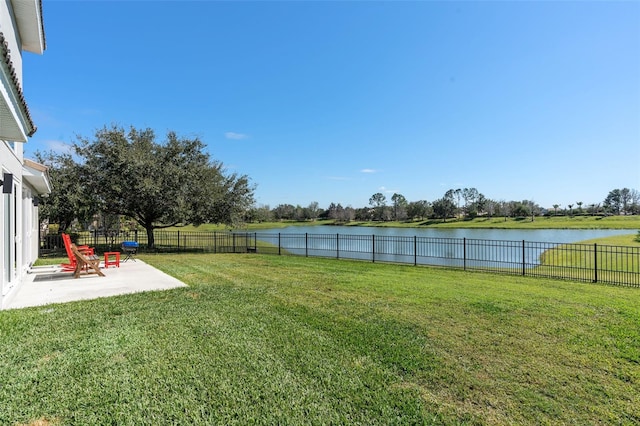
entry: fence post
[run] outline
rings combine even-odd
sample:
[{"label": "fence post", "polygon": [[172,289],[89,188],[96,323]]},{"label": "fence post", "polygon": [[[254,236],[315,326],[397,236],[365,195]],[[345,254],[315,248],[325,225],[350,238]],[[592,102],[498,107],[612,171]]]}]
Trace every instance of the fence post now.
[{"label": "fence post", "polygon": [[214,247],[214,253],[217,253],[217,236],[216,231],[213,231]]},{"label": "fence post", "polygon": [[375,234],[373,234],[372,237],[372,262],[375,262]]},{"label": "fence post", "polygon": [[336,258],[339,259],[339,233],[337,233],[336,236]]},{"label": "fence post", "polygon": [[94,241],[93,245],[95,248],[98,244],[98,233],[97,229],[94,229]]},{"label": "fence post", "polygon": [[305,233],[305,257],[308,257],[308,233]]},{"label": "fence post", "polygon": [[234,233],[232,233],[232,241],[233,253],[236,253],[236,234]]},{"label": "fence post", "polygon": [[278,233],[278,255],[281,255],[281,235],[282,234]]},{"label": "fence post", "polygon": [[466,237],[463,237],[463,270],[467,271],[466,270],[466,262],[467,258],[466,249]]},{"label": "fence post", "polygon": [[414,266],[417,266],[417,236],[414,235]]},{"label": "fence post", "polygon": [[137,242],[138,242],[138,231],[139,230],[135,229],[134,234],[134,241]]},{"label": "fence post", "polygon": [[525,240],[523,240],[522,243],[522,274],[524,277],[525,273],[525,267],[526,263],[525,258]]},{"label": "fence post", "polygon": [[594,243],[594,278],[593,282],[596,283],[598,282],[598,264],[597,247],[597,243]]},{"label": "fence post", "polygon": [[177,248],[179,252],[180,249],[180,232],[178,229],[177,234]]}]

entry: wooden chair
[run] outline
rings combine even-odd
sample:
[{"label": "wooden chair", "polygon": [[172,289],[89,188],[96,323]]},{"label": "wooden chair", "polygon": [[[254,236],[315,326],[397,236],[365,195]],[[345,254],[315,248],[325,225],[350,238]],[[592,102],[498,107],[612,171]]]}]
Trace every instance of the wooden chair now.
[{"label": "wooden chair", "polygon": [[[72,243],[70,235],[62,233],[62,237],[65,247],[69,261],[69,263],[64,263],[60,265],[64,271],[75,271],[76,265],[76,258],[71,249]],[[89,246],[83,245],[81,246],[76,246],[78,250],[86,256],[95,256],[95,250]]]},{"label": "wooden chair", "polygon": [[78,278],[82,270],[86,270],[87,273],[92,273],[89,268],[93,270],[97,275],[101,276],[105,276],[100,270],[100,258],[94,255],[85,255],[79,250],[75,244],[71,244],[71,250],[76,260],[76,264],[74,272],[74,278]]}]

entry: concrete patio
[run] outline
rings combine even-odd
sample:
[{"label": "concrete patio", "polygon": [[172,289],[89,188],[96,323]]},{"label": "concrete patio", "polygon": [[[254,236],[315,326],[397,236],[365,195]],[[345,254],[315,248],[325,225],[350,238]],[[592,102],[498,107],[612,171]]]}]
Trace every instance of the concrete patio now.
[{"label": "concrete patio", "polygon": [[119,267],[112,266],[105,268],[101,265],[101,270],[106,276],[102,277],[95,274],[81,274],[78,279],[73,279],[73,272],[63,272],[59,266],[50,266],[32,267],[21,287],[5,309],[14,309],[83,300],[156,290],[164,290],[187,286],[183,282],[162,272],[138,259],[134,261],[121,262]]}]

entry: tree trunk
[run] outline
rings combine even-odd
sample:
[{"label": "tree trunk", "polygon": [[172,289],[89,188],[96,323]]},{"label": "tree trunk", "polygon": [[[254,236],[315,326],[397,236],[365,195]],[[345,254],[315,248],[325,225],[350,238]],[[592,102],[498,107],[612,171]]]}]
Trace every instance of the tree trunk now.
[{"label": "tree trunk", "polygon": [[154,227],[152,226],[145,226],[146,231],[147,235],[148,247],[150,249],[154,249],[155,247],[154,231]]}]

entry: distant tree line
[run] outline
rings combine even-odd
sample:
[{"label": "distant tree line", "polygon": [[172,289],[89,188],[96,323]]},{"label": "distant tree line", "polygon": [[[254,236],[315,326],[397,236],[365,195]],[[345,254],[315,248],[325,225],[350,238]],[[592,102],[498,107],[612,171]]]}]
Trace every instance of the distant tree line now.
[{"label": "distant tree line", "polygon": [[553,210],[543,208],[532,200],[510,201],[489,199],[475,188],[448,189],[442,197],[432,201],[423,200],[409,201],[401,194],[395,193],[388,199],[383,193],[377,192],[370,197],[368,206],[356,208],[333,202],[325,209],[320,208],[316,201],[305,207],[299,205],[281,204],[272,209],[268,206],[254,206],[247,211],[245,218],[246,222],[260,222],[288,220],[305,221],[305,220],[330,219],[340,222],[361,221],[393,221],[424,220],[471,219],[479,216],[512,218],[517,217],[534,217],[542,215],[631,215],[640,214],[640,194],[638,190],[625,188],[612,190],[601,203],[585,204],[579,201],[562,206],[558,204],[553,204]]},{"label": "distant tree line", "polygon": [[510,201],[489,199],[475,188],[448,189],[439,199],[409,201],[401,193],[394,193],[389,199],[381,191],[372,195],[367,206],[353,207],[333,202],[323,209],[315,201],[304,207],[299,205],[281,204],[272,209],[268,206],[255,206],[253,194],[255,189],[247,176],[227,172],[222,163],[211,158],[198,138],[183,138],[170,130],[163,141],[157,141],[153,129],[122,128],[116,125],[99,129],[92,138],[79,137],[69,153],[36,153],[36,159],[48,166],[53,188],[51,195],[41,200],[41,218],[58,225],[59,232],[68,231],[74,223],[78,229],[90,229],[106,233],[141,228],[146,230],[150,248],[154,246],[154,229],[219,222],[233,227],[242,222],[261,222],[277,220],[313,221],[319,219],[331,219],[338,222],[470,219],[477,217],[535,217],[541,215],[640,215],[640,191],[626,188],[611,190],[601,203],[585,205],[580,201],[563,206],[554,203],[553,210],[545,210],[532,200]]}]

